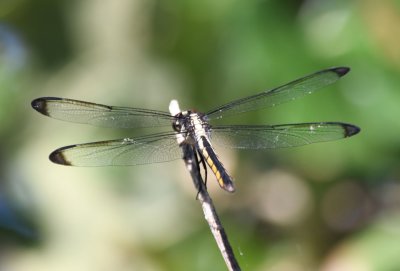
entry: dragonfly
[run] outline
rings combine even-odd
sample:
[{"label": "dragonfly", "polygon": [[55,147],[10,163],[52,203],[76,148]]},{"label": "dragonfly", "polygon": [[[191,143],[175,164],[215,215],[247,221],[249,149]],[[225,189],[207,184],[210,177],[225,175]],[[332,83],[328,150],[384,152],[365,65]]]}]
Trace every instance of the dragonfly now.
[{"label": "dragonfly", "polygon": [[[270,125],[212,125],[213,121],[238,114],[273,106],[305,96],[333,83],[349,72],[350,68],[346,67],[335,67],[322,70],[293,81],[279,87],[250,96],[235,100],[204,113],[197,112],[193,110],[182,111],[173,116],[167,112],[147,109],[104,105],[100,104],[64,98],[50,97],[43,97],[33,100],[31,104],[33,109],[46,116],[56,119],[71,122],[111,128],[138,128],[168,126],[173,127],[168,131],[155,133],[143,136],[70,145],[57,149],[50,154],[49,158],[53,163],[69,166],[120,166],[135,165],[164,162],[182,158],[181,145],[186,144],[192,146],[206,170],[205,163],[214,174],[220,187],[229,192],[235,192],[233,181],[217,155],[213,144],[230,148],[255,150],[294,147],[320,142],[331,141],[353,136],[360,132],[360,128],[355,125],[341,122],[317,122]],[[183,138],[182,143],[177,144],[177,134]]]}]

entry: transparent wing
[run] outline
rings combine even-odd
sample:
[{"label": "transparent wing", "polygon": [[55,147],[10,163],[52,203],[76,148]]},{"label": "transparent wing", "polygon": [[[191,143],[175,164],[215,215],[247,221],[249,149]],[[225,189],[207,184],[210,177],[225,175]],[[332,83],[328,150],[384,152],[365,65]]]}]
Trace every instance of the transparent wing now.
[{"label": "transparent wing", "polygon": [[73,145],[60,148],[51,153],[49,158],[53,162],[58,164],[74,166],[117,166],[136,165],[152,163],[164,162],[177,159],[182,158],[182,153],[176,139],[175,133],[161,133],[144,137],[134,138],[128,138]]},{"label": "transparent wing", "polygon": [[64,121],[87,124],[104,127],[117,128],[127,128],[150,127],[171,125],[173,118],[171,115],[166,112],[143,109],[135,108],[110,106],[75,100],[62,98],[48,97],[42,97],[32,101],[32,107],[37,111],[47,116]]},{"label": "transparent wing", "polygon": [[325,122],[321,123],[306,123],[264,126],[251,126],[239,125],[219,126],[211,128],[211,134],[212,142],[222,146],[243,149],[270,149],[292,147],[300,146],[318,142],[330,141],[352,136],[358,133],[361,130],[356,126],[350,124],[335,122]]},{"label": "transparent wing", "polygon": [[310,94],[323,87],[331,84],[335,82],[349,71],[349,68],[345,67],[338,67],[320,71],[296,80],[287,84],[271,90],[262,92],[258,94],[233,101],[210,111],[206,114],[209,119],[218,119],[227,116],[243,112],[255,110],[265,107],[273,106]]}]

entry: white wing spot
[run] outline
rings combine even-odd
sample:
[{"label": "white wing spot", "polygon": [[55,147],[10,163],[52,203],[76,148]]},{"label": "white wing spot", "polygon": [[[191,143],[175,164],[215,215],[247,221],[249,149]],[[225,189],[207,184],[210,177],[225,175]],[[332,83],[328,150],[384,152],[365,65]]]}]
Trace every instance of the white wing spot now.
[{"label": "white wing spot", "polygon": [[132,143],[135,141],[131,138],[124,138],[122,142],[122,144],[131,143]]}]

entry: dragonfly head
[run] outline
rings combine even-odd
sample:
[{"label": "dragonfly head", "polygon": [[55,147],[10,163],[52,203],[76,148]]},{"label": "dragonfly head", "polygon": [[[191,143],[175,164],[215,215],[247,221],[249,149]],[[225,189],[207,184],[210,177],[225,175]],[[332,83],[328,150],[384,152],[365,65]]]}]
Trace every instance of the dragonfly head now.
[{"label": "dragonfly head", "polygon": [[191,112],[189,111],[183,111],[175,115],[175,119],[173,123],[172,124],[174,131],[179,132],[183,132],[186,130],[188,122],[189,121]]}]

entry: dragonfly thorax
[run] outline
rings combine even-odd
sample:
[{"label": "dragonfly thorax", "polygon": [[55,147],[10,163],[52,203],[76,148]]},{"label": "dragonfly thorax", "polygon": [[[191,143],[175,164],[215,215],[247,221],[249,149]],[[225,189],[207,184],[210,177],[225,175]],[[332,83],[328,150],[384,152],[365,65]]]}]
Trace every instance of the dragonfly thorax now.
[{"label": "dragonfly thorax", "polygon": [[210,127],[208,123],[205,119],[205,115],[201,113],[198,113],[190,111],[183,111],[175,116],[176,118],[173,124],[173,128],[176,132],[181,133],[184,135],[186,143],[195,144],[199,141],[202,136],[209,138],[209,133]]}]

